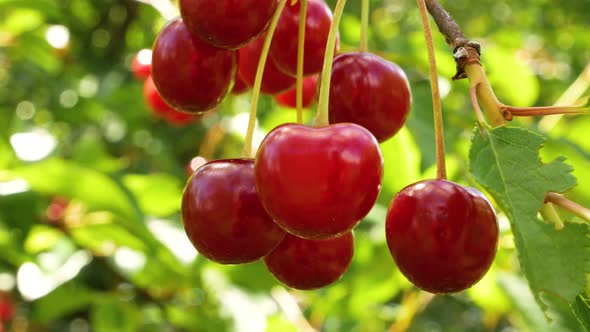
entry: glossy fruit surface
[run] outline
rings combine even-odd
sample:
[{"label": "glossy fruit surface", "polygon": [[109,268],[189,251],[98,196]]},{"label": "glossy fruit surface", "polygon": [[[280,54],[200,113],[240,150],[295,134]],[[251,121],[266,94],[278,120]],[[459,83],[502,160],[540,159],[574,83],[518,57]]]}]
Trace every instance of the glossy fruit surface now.
[{"label": "glossy fruit surface", "polygon": [[[302,101],[302,107],[309,107],[316,99],[318,75],[314,75],[303,78]],[[275,96],[277,103],[283,106],[292,108],[296,108],[296,86],[287,91]]]},{"label": "glossy fruit surface", "polygon": [[[332,13],[328,5],[322,0],[308,0],[305,34],[304,65],[304,75],[316,74],[321,72],[329,32],[332,21]],[[296,76],[300,3],[293,5],[287,5],[281,15],[274,34],[269,55],[273,60],[279,69],[290,76]],[[336,48],[338,51],[338,41]]]},{"label": "glossy fruit surface", "polygon": [[379,146],[375,138],[366,129],[354,124],[341,124],[316,128],[293,124],[286,124],[278,127],[269,133],[263,141],[256,155],[255,168],[256,184],[262,204],[276,223],[289,232],[300,237],[317,239],[338,236],[352,229],[369,211],[373,206],[380,190],[383,170],[383,160]]},{"label": "glossy fruit surface", "polygon": [[236,52],[213,47],[191,36],[181,19],[175,19],[168,23],[161,31],[157,38],[153,49],[152,64],[152,77],[160,94],[167,103],[176,109],[192,113],[204,112],[217,106],[231,90],[237,67]]},{"label": "glossy fruit surface", "polygon": [[185,230],[190,240],[200,254],[215,262],[226,264],[235,264],[255,261],[266,255],[278,245],[285,235],[284,231],[275,224],[260,203],[255,187],[253,167],[255,162],[250,159],[215,160],[203,165],[191,176],[183,192],[182,205],[182,217]]},{"label": "glossy fruit surface", "polygon": [[239,72],[236,72],[235,83],[231,91],[231,94],[235,95],[239,95],[249,90],[250,88],[242,78],[239,74]]},{"label": "glossy fruit surface", "polygon": [[288,234],[277,248],[264,258],[264,262],[271,273],[280,281],[286,285],[295,289],[306,290],[324,287],[340,279],[350,265],[354,252],[354,237],[352,232],[348,232],[339,237],[321,240],[304,239]]},{"label": "glossy fruit surface", "polygon": [[482,193],[473,188],[467,188],[447,180],[425,180],[406,187],[397,194],[390,204],[386,221],[386,238],[391,253],[400,270],[413,284],[422,289],[434,293],[445,293],[458,292],[470,287],[483,277],[493,262],[497,250],[498,228],[494,209]]},{"label": "glossy fruit surface", "polygon": [[156,116],[161,118],[171,124],[178,125],[186,125],[195,121],[200,115],[196,114],[196,115],[180,112],[170,106],[162,99],[155,86],[150,75],[144,82],[144,91],[143,89],[144,98],[148,107]]},{"label": "glossy fruit surface", "polygon": [[142,49],[133,57],[131,65],[131,70],[134,76],[139,80],[143,80],[147,79],[150,75],[151,71],[151,65],[152,51],[148,49]]},{"label": "glossy fruit surface", "polygon": [[[250,88],[254,85],[257,68],[264,42],[264,34],[262,36],[239,50],[239,65],[238,74]],[[264,69],[264,72],[261,85],[261,93],[272,95],[283,92],[293,87],[296,83],[296,79],[286,75],[279,70],[271,59],[267,58]]]},{"label": "glossy fruit surface", "polygon": [[180,0],[179,4],[181,15],[189,30],[193,35],[198,37],[214,46],[222,48],[235,49],[243,46],[254,39],[263,32],[269,23],[271,18],[277,7],[277,0]]},{"label": "glossy fruit surface", "polygon": [[403,70],[397,65],[371,53],[345,53],[334,58],[330,88],[329,111],[330,123],[351,122],[361,125],[371,131],[380,142],[385,141],[399,131],[404,124],[409,113],[411,105],[411,93],[408,80]]}]

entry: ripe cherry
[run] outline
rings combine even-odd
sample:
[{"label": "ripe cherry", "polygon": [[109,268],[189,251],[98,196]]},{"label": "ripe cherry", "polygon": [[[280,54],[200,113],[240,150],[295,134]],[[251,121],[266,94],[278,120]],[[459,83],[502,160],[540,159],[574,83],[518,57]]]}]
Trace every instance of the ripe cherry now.
[{"label": "ripe cherry", "polygon": [[[308,107],[315,101],[316,97],[318,75],[312,75],[304,78],[303,82],[302,97],[302,107]],[[292,108],[296,108],[296,86],[287,91],[275,96],[277,103],[283,106]]]},{"label": "ripe cherry", "polygon": [[496,254],[498,238],[498,227],[494,209],[482,193],[473,188],[467,188],[447,180],[426,180],[409,185],[398,193],[390,204],[386,220],[386,238],[391,253],[399,269],[413,284],[422,289],[434,293],[447,293],[458,292],[470,287],[482,278],[490,267]]},{"label": "ripe cherry", "polygon": [[269,23],[271,18],[277,7],[277,0],[242,0],[238,1],[220,0],[180,0],[179,5],[182,18],[191,34],[200,38],[208,43],[217,47],[231,49],[236,49],[245,45],[262,33]]},{"label": "ripe cherry", "polygon": [[333,283],[340,279],[350,265],[354,252],[354,237],[352,232],[348,232],[339,237],[321,240],[305,239],[288,234],[276,249],[263,259],[269,271],[280,281],[291,288],[303,290],[317,289]]},{"label": "ripe cherry", "polygon": [[158,92],[150,75],[144,82],[144,88],[143,92],[145,101],[149,109],[158,117],[162,118],[169,123],[175,125],[186,125],[193,122],[201,116],[180,112],[168,105],[162,98]]},{"label": "ripe cherry", "polygon": [[329,105],[329,123],[351,122],[361,125],[373,133],[380,143],[387,140],[399,131],[404,124],[409,113],[411,105],[411,92],[407,77],[402,69],[397,65],[371,53],[346,53],[338,56],[334,59],[331,79]]},{"label": "ripe cherry", "polygon": [[239,95],[245,92],[250,88],[239,74],[239,72],[236,72],[235,83],[231,91],[232,96],[233,95]]},{"label": "ripe cherry", "polygon": [[209,110],[218,105],[231,90],[237,66],[235,52],[213,47],[191,36],[182,20],[177,18],[168,23],[162,30],[157,38],[153,49],[152,66],[152,77],[160,94],[168,104],[179,110],[191,113],[197,113]]},{"label": "ripe cherry", "polygon": [[334,237],[351,230],[372,208],[380,191],[383,168],[383,161],[378,142],[366,129],[354,124],[340,124],[316,128],[293,124],[286,124],[275,128],[266,136],[258,150],[255,163],[256,186],[263,206],[276,223],[289,232],[300,237],[316,239]]},{"label": "ripe cherry", "polygon": [[190,240],[200,254],[213,261],[224,264],[235,264],[256,261],[271,252],[281,241],[285,235],[284,231],[273,222],[260,203],[255,187],[254,172],[254,161],[250,159],[215,160],[203,165],[191,176],[183,192],[182,205],[182,217],[185,230]]},{"label": "ripe cherry", "polygon": [[[332,13],[329,6],[322,0],[308,0],[304,47],[304,75],[309,75],[321,72],[329,32],[332,21]],[[269,54],[279,69],[285,73],[292,76],[296,76],[300,3],[298,1],[294,6],[287,5],[283,11],[278,22]],[[338,40],[336,45],[336,52],[338,49]]]},{"label": "ripe cherry", "polygon": [[142,49],[133,57],[131,65],[131,70],[133,74],[137,79],[142,81],[146,79],[150,76],[151,69],[152,51],[149,49]]},{"label": "ripe cherry", "polygon": [[[250,88],[254,85],[257,68],[264,42],[264,34],[238,51],[239,55],[239,65],[238,74]],[[262,78],[261,93],[272,95],[280,93],[293,87],[297,80],[280,72],[274,63],[270,58],[267,58],[264,69],[264,73]]]}]

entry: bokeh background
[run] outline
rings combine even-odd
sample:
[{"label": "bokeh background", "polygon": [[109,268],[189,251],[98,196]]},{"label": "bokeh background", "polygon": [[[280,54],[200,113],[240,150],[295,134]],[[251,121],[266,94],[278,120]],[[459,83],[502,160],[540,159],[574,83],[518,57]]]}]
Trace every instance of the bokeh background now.
[{"label": "bokeh background", "polygon": [[[240,157],[251,93],[228,98],[217,110],[188,125],[172,125],[155,117],[143,99],[143,84],[130,73],[130,62],[139,49],[150,48],[166,19],[152,5],[132,0],[0,0],[0,318],[5,331],[301,331],[313,329],[320,331],[583,331],[569,310],[553,313],[550,323],[535,302],[519,269],[508,221],[500,212],[501,240],[494,267],[481,282],[468,291],[450,296],[434,296],[416,289],[398,272],[385,244],[384,222],[387,205],[397,191],[416,180],[434,177],[434,141],[426,49],[416,3],[409,0],[371,1],[370,50],[404,67],[412,85],[413,105],[408,123],[396,137],[381,145],[385,159],[384,185],[377,205],[356,230],[356,251],[351,268],[338,283],[317,291],[292,291],[278,284],[261,263],[238,266],[219,266],[199,256],[185,237],[179,214],[180,201],[188,162],[198,154],[208,159]],[[571,102],[588,93],[590,82],[590,0],[441,1],[470,38],[482,43],[484,67],[500,100],[519,106],[554,104],[563,94]],[[476,123],[466,81],[451,81],[455,68],[450,50],[439,33],[435,34],[444,108],[449,179],[475,187],[467,161],[469,142]],[[579,117],[514,120],[513,125],[527,127],[550,137],[541,154],[546,161],[564,154],[580,183],[567,196],[590,207],[590,117]],[[271,97],[263,96],[259,104],[257,140],[279,123],[296,121],[294,111],[277,105]],[[360,38],[360,1],[349,1],[340,27],[342,51],[356,50]],[[313,105],[305,116],[310,119],[315,109]]]}]

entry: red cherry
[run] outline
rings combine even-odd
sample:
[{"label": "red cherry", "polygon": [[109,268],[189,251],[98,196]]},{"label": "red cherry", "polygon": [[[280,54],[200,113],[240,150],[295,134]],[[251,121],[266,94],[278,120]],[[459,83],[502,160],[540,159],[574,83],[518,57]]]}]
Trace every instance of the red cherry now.
[{"label": "red cherry", "polygon": [[268,25],[277,7],[277,0],[242,0],[238,1],[220,0],[180,0],[179,4],[181,15],[190,32],[208,43],[217,47],[231,49],[236,49],[245,45],[260,35]]},{"label": "red cherry", "polygon": [[164,119],[170,124],[179,125],[186,125],[193,122],[201,116],[180,112],[168,105],[162,98],[158,92],[150,75],[144,82],[144,91],[143,89],[144,98],[149,109],[153,111],[155,115]]},{"label": "red cherry", "polygon": [[11,297],[8,293],[2,293],[0,296],[0,326],[2,322],[6,322],[10,321],[14,318],[15,312],[15,307],[13,301]]},{"label": "red cherry", "polygon": [[329,113],[330,123],[351,122],[361,125],[373,133],[380,143],[387,140],[399,131],[404,124],[409,113],[411,105],[411,92],[407,78],[403,70],[397,65],[371,53],[346,53],[338,56],[334,59],[331,79],[329,105]]},{"label": "red cherry", "polygon": [[189,238],[199,253],[213,261],[224,264],[235,264],[255,261],[266,255],[276,247],[284,237],[285,232],[273,222],[260,203],[256,190],[253,170],[254,166],[254,161],[250,159],[230,159],[213,161],[201,166],[190,178],[184,190],[182,202],[182,217],[185,230]]},{"label": "red cherry", "polygon": [[245,92],[250,88],[239,74],[238,71],[236,74],[235,83],[232,89],[231,94],[235,95],[239,95]]},{"label": "red cherry", "polygon": [[[302,99],[302,107],[308,107],[315,101],[316,97],[318,75],[312,75],[304,78],[303,82]],[[277,103],[283,106],[292,108],[296,108],[296,89],[295,87],[285,92],[275,96]]]},{"label": "red cherry", "polygon": [[[324,56],[330,28],[332,21],[332,13],[329,6],[322,0],[308,0],[305,34],[304,48],[304,75],[308,75],[320,73],[322,69]],[[285,73],[296,77],[298,40],[300,5],[298,1],[294,6],[287,5],[281,15],[275,31],[269,55],[273,60],[278,68]],[[338,40],[336,46],[336,52],[338,49]]]},{"label": "red cherry", "polygon": [[494,210],[489,202],[481,192],[472,188],[467,188],[446,180],[425,180],[408,186],[398,193],[392,201],[387,214],[386,225],[386,238],[391,253],[399,269],[413,284],[422,289],[434,293],[445,293],[458,292],[470,287],[482,278],[490,267],[496,254],[498,238],[498,227]]},{"label": "red cherry", "polygon": [[[238,74],[250,88],[254,85],[255,78],[258,64],[264,42],[265,35],[263,35],[239,50],[239,65]],[[261,93],[272,95],[280,93],[293,87],[296,83],[296,79],[286,75],[279,71],[276,66],[270,58],[268,58],[265,64],[261,87]]]},{"label": "red cherry", "polygon": [[326,238],[338,236],[352,229],[370,211],[380,191],[383,168],[383,160],[379,146],[375,138],[366,129],[354,124],[340,124],[317,128],[293,124],[284,124],[272,130],[263,141],[256,156],[255,167],[256,185],[262,204],[276,223],[289,232],[302,238]]},{"label": "red cherry", "polygon": [[146,79],[150,76],[151,69],[152,51],[149,49],[142,49],[136,54],[132,60],[131,66],[131,70],[134,75],[137,79],[142,81]]},{"label": "red cherry", "polygon": [[164,100],[176,109],[191,113],[198,113],[212,109],[222,101],[231,89],[237,66],[235,52],[213,47],[191,36],[183,22],[177,18],[168,23],[162,30],[157,38],[153,49],[152,66],[152,77],[157,88]]},{"label": "red cherry", "polygon": [[354,252],[354,237],[352,232],[348,232],[339,237],[321,240],[305,239],[288,234],[276,249],[263,259],[269,271],[280,281],[291,288],[306,290],[320,288],[336,282],[347,270],[351,263]]}]

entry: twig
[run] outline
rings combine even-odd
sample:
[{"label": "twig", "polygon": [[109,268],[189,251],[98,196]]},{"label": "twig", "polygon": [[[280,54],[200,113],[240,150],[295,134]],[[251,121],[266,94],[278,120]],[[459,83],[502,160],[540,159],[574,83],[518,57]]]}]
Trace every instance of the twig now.
[{"label": "twig", "polygon": [[563,208],[569,211],[583,220],[590,223],[590,209],[584,207],[575,202],[570,200],[559,194],[550,192],[546,194],[545,202],[550,202]]}]

